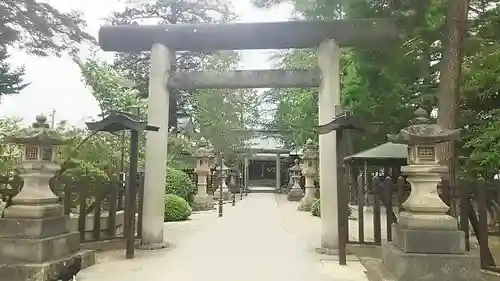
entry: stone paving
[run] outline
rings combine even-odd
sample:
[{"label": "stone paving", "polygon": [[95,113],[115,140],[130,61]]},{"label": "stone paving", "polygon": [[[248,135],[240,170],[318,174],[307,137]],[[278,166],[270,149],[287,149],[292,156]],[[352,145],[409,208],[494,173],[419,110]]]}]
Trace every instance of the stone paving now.
[{"label": "stone paving", "polygon": [[319,219],[312,217],[309,213],[296,211],[297,202],[287,202],[283,195],[265,194],[251,194],[234,207],[225,203],[225,213],[222,219],[217,218],[217,213],[212,211],[195,214],[190,222],[166,223],[165,240],[173,244],[170,249],[155,251],[137,251],[137,257],[133,260],[125,260],[123,251],[117,251],[101,254],[101,263],[79,273],[76,279],[84,281],[117,280],[123,281],[152,280],[178,280],[187,281],[210,280],[227,281],[231,280],[248,281],[262,280],[283,281],[366,281],[364,269],[355,256],[348,257],[348,266],[338,266],[337,257],[317,254],[315,250],[319,245]]}]

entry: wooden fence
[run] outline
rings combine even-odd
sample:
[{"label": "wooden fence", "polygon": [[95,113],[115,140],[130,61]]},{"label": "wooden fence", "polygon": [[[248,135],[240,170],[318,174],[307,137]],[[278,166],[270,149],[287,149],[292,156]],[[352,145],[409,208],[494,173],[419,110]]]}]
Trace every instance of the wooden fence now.
[{"label": "wooden fence", "polygon": [[[453,193],[451,187],[444,181],[438,187],[438,191],[443,201],[450,206],[455,205],[458,211],[456,215],[459,229],[465,233],[465,248],[469,251],[479,251],[482,269],[500,273],[499,261],[494,258],[500,258],[500,181],[496,180],[487,181],[481,180],[461,180]],[[409,196],[411,189],[410,184],[401,176],[394,178],[390,176],[377,175],[365,180],[362,174],[356,177],[351,176],[348,182],[350,192],[357,195],[355,200],[351,200],[351,206],[357,207],[357,234],[354,239],[350,236],[349,223],[344,224],[345,228],[338,231],[348,236],[344,239],[348,244],[381,245],[382,237],[382,226],[385,225],[385,236],[388,241],[392,241],[391,225],[397,222],[398,214],[404,210],[401,205]],[[371,209],[371,226],[366,226],[365,207]],[[477,242],[478,249],[471,246],[471,242]],[[372,229],[371,234],[365,231],[370,228]],[[492,250],[496,246],[497,253]],[[347,221],[347,217],[343,218]]]},{"label": "wooden fence", "polygon": [[[138,175],[138,193],[136,198],[127,199],[125,194],[126,186],[122,181],[116,180],[107,180],[81,179],[76,181],[68,177],[62,177],[51,182],[51,189],[60,198],[60,202],[64,207],[64,213],[70,216],[70,228],[78,230],[80,234],[81,243],[106,240],[117,238],[121,238],[128,228],[127,223],[127,216],[131,215],[136,216],[137,226],[136,236],[139,237],[141,232],[143,191],[144,181],[142,175]],[[17,176],[12,177],[0,177],[0,197],[10,205],[11,200],[19,191],[22,186],[22,180]],[[133,202],[136,206],[137,214],[130,214],[126,207],[129,202]]]}]

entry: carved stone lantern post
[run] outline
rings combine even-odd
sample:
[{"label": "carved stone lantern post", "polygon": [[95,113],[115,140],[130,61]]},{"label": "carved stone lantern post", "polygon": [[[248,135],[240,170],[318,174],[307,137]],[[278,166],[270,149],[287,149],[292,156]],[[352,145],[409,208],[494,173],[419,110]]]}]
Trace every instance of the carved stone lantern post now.
[{"label": "carved stone lantern post", "polygon": [[80,252],[80,237],[79,232],[70,232],[68,228],[69,216],[64,214],[63,207],[59,202],[59,197],[52,192],[49,183],[59,169],[59,165],[54,162],[56,146],[63,144],[63,140],[56,131],[49,127],[46,116],[38,115],[32,127],[22,130],[16,134],[6,138],[8,142],[23,146],[22,160],[18,168],[23,179],[23,186],[19,193],[12,199],[12,204],[4,210],[4,217],[0,219],[0,273],[2,279],[15,281],[30,280],[31,276],[39,276],[39,280],[48,280],[51,276],[56,276],[60,273],[56,270],[63,270],[75,263],[81,262],[81,268],[93,264],[94,258],[91,252]]},{"label": "carved stone lantern post", "polygon": [[449,208],[440,198],[437,191],[437,186],[447,169],[439,164],[438,149],[438,144],[459,139],[459,130],[450,130],[435,124],[428,124],[428,116],[424,109],[418,109],[415,113],[416,117],[410,126],[401,130],[398,136],[389,136],[393,141],[408,144],[408,165],[401,168],[411,186],[411,193],[409,197],[402,205],[405,211],[399,214],[398,223],[392,225],[393,241],[385,243],[382,247],[382,265],[370,266],[367,277],[372,280],[380,280],[382,272],[392,274],[391,279],[384,276],[383,280],[411,281],[424,279],[432,281],[447,280],[481,280],[479,257],[466,253],[464,241],[464,233],[458,230],[456,219],[446,214]]},{"label": "carved stone lantern post", "polygon": [[304,152],[303,151],[304,167],[302,173],[305,177],[305,196],[301,200],[299,207],[299,210],[304,211],[310,211],[310,208],[315,198],[315,190],[314,181],[317,174],[317,167],[318,153],[314,144],[312,140],[308,138],[306,145]]},{"label": "carved stone lantern post", "polygon": [[299,201],[301,200],[303,196],[303,192],[300,186],[300,181],[302,168],[300,167],[298,158],[297,160],[296,158],[294,161],[295,164],[290,169],[291,176],[293,183],[288,195],[287,198],[290,201]]},{"label": "carved stone lantern post", "polygon": [[195,156],[197,160],[196,170],[195,171],[197,175],[198,179],[197,193],[194,198],[194,204],[193,206],[195,210],[204,211],[213,209],[213,205],[212,198],[208,196],[207,189],[207,178],[210,172],[210,162],[213,155],[208,146],[207,141],[202,137],[199,142],[197,151],[195,152]]}]

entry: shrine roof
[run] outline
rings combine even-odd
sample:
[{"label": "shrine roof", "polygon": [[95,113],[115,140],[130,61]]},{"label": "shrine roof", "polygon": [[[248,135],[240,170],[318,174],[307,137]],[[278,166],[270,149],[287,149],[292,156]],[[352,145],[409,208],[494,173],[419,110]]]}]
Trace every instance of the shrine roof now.
[{"label": "shrine roof", "polygon": [[407,158],[408,154],[408,146],[405,144],[403,144],[388,142],[383,144],[382,144],[364,151],[362,151],[346,157],[345,160],[348,161],[368,161],[368,162],[377,160],[388,161],[402,162],[406,163]]},{"label": "shrine roof", "polygon": [[259,135],[261,136],[254,136],[252,137],[248,140],[250,149],[261,150],[283,149],[284,145],[282,141],[276,136],[265,136]]}]

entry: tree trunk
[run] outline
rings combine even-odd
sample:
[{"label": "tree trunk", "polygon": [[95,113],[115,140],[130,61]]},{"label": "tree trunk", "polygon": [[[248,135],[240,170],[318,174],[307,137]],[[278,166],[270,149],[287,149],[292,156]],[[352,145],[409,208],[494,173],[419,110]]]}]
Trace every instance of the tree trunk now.
[{"label": "tree trunk", "polygon": [[[461,77],[461,70],[463,58],[464,39],[467,31],[467,18],[470,0],[448,0],[448,13],[446,18],[447,30],[447,34],[443,41],[444,49],[440,77],[438,95],[438,124],[450,129],[456,129],[458,124],[459,112],[460,81]],[[443,144],[440,157],[443,165],[448,166],[448,174],[443,178],[449,182],[450,189],[444,193],[449,195],[452,199],[455,192],[456,173],[458,166],[458,161],[456,143]],[[455,214],[455,204],[450,204],[452,214]]]}]

